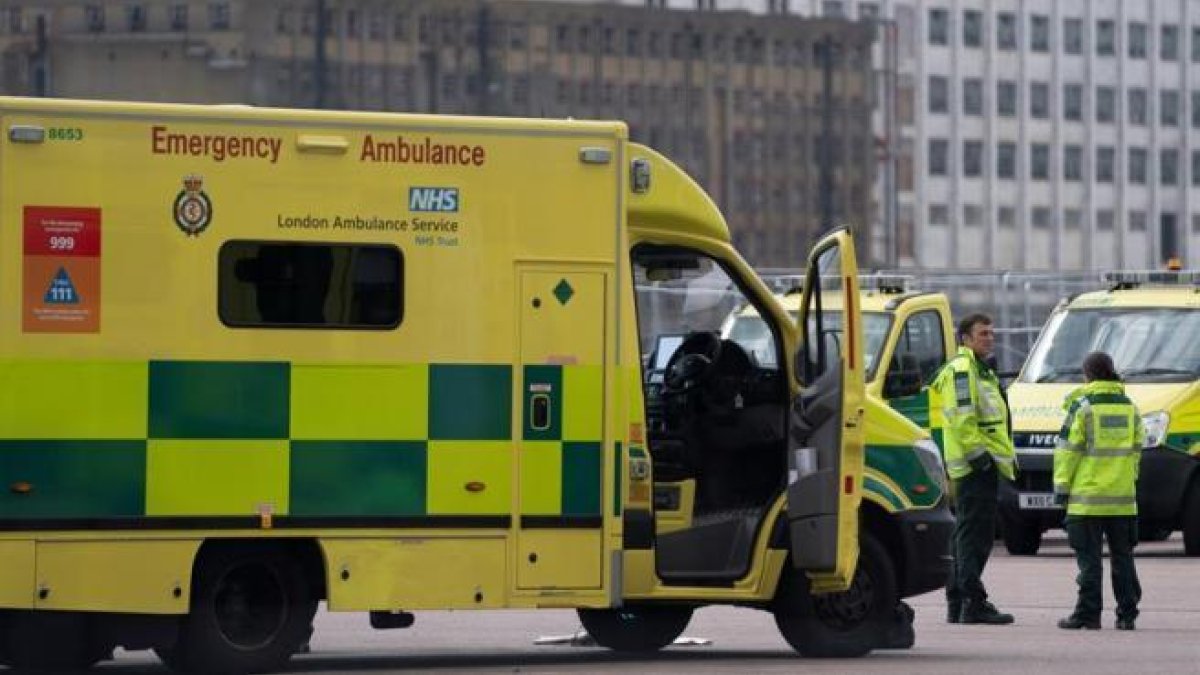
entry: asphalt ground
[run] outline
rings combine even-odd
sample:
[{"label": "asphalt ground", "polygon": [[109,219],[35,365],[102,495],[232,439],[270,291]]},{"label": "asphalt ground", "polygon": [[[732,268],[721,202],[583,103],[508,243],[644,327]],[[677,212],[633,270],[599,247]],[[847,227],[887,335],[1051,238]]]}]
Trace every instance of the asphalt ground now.
[{"label": "asphalt ground", "polygon": [[[998,543],[984,577],[995,604],[1017,616],[1014,626],[970,626],[945,624],[945,605],[939,592],[909,599],[916,612],[916,645],[911,650],[875,652],[865,658],[848,660],[815,660],[796,657],[779,635],[770,615],[754,610],[722,607],[699,610],[684,635],[710,644],[671,647],[651,657],[631,658],[593,647],[534,645],[538,637],[570,635],[581,628],[572,611],[419,612],[412,629],[372,631],[364,614],[319,613],[310,653],[296,657],[290,664],[290,673],[397,673],[419,671],[442,673],[510,672],[533,673],[593,673],[629,670],[641,673],[757,673],[762,672],[930,674],[1071,673],[1078,675],[1200,673],[1200,558],[1184,558],[1179,533],[1166,542],[1143,544],[1136,551],[1144,595],[1137,632],[1114,631],[1111,589],[1105,588],[1105,612],[1102,631],[1063,631],[1054,624],[1073,607],[1075,564],[1063,533],[1050,533],[1038,557],[1009,557]],[[167,673],[150,652],[118,653],[116,659],[97,667],[99,673]]]}]

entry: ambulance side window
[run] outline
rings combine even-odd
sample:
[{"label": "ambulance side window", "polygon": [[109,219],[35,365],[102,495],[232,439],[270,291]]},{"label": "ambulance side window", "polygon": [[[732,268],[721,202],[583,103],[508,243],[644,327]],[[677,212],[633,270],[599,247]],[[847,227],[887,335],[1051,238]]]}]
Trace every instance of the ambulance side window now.
[{"label": "ambulance side window", "polygon": [[277,327],[343,329],[392,329],[399,325],[402,315],[402,282],[403,260],[397,247],[382,245],[322,244],[257,241],[230,241],[223,244],[218,257],[218,315],[230,327]]},{"label": "ambulance side window", "polygon": [[921,311],[907,319],[895,347],[884,388],[898,396],[909,395],[918,391],[923,384],[928,384],[946,360],[941,319],[936,311]]}]

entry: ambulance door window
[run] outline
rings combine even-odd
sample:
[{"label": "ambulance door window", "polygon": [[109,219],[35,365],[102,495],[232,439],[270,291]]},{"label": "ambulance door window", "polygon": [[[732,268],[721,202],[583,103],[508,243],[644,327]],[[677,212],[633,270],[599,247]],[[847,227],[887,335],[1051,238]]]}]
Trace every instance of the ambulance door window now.
[{"label": "ambulance door window", "polygon": [[884,397],[889,398],[916,394],[923,385],[927,384],[945,361],[946,357],[944,346],[941,319],[937,312],[931,310],[917,313],[907,319],[896,343],[884,385]]}]

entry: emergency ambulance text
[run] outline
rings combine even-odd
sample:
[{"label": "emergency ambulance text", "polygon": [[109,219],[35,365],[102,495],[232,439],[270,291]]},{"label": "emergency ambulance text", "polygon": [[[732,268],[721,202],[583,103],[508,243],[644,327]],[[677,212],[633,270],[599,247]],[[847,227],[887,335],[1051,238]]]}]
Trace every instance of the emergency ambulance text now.
[{"label": "emergency ambulance text", "polygon": [[165,126],[154,126],[151,130],[152,154],[178,155],[202,157],[210,157],[217,162],[222,162],[226,159],[267,159],[273,164],[277,163],[282,145],[282,137],[210,135],[206,134],[173,133]]}]

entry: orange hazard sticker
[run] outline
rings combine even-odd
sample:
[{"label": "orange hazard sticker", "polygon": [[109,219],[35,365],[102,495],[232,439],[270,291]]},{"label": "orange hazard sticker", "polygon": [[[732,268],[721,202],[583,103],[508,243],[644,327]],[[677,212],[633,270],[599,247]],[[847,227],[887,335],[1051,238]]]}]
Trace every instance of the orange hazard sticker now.
[{"label": "orange hazard sticker", "polygon": [[24,210],[23,310],[23,328],[24,332],[75,333],[100,332],[101,226],[101,211],[96,208],[28,206]]}]

